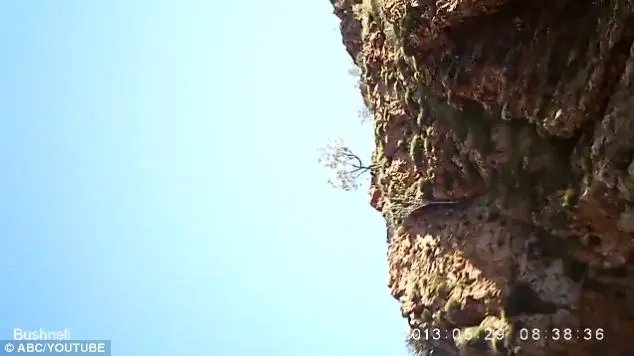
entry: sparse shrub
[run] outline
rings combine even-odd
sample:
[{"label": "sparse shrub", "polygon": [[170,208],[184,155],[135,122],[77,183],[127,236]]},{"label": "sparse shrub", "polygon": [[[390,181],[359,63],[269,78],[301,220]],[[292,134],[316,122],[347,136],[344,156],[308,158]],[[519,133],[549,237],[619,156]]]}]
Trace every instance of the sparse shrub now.
[{"label": "sparse shrub", "polygon": [[368,165],[364,164],[361,158],[352,152],[344,143],[342,139],[335,139],[322,148],[320,147],[321,155],[318,161],[334,172],[334,178],[327,180],[334,187],[347,191],[359,188],[361,178],[364,174],[375,168],[374,164]]},{"label": "sparse shrub", "polygon": [[410,332],[406,338],[408,352],[410,356],[428,356],[431,350],[431,346],[428,340],[419,335],[421,337],[414,337],[415,333]]}]

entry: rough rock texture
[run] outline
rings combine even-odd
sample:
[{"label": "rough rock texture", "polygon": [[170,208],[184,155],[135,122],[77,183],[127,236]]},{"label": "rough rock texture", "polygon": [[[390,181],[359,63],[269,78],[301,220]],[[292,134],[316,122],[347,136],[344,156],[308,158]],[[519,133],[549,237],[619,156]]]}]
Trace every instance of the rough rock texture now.
[{"label": "rough rock texture", "polygon": [[[447,355],[634,355],[634,0],[435,0],[331,0],[340,21],[344,46],[362,72],[362,94],[374,117],[376,145],[370,203],[385,216],[388,230],[389,287],[414,331],[446,331],[463,337],[427,341],[427,347],[438,347]],[[466,341],[464,336],[469,329],[479,336]]]}]

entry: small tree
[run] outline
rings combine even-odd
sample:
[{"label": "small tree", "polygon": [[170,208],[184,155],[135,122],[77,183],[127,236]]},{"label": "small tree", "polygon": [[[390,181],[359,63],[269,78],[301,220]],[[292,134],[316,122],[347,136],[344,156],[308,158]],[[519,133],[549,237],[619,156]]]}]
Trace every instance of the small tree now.
[{"label": "small tree", "polygon": [[327,180],[333,187],[347,191],[358,189],[361,176],[375,168],[375,165],[365,165],[360,157],[354,154],[345,144],[341,138],[330,141],[325,147],[320,148],[321,155],[318,161],[334,172],[334,178]]}]

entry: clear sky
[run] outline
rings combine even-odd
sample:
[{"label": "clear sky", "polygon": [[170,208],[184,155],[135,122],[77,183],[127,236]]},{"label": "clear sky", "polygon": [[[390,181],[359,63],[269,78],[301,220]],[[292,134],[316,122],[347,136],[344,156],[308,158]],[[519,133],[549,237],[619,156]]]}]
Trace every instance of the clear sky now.
[{"label": "clear sky", "polygon": [[115,356],[265,356],[406,355],[403,336],[407,326],[387,288],[385,226],[379,213],[369,207],[366,189],[348,194],[326,185],[327,172],[317,161],[317,148],[339,135],[368,160],[372,149],[372,128],[361,125],[356,115],[362,101],[348,72],[352,63],[341,42],[330,1],[260,1],[0,0],[0,281],[5,286],[0,298],[0,339],[10,339],[12,328],[70,328],[73,339],[111,339]]}]

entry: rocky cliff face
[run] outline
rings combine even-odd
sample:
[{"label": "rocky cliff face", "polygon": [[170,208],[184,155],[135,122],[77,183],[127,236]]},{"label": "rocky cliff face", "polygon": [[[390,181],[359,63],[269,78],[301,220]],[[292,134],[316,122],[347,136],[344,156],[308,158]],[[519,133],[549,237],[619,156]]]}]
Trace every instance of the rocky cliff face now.
[{"label": "rocky cliff face", "polygon": [[[362,95],[374,117],[376,145],[370,203],[385,216],[388,228],[389,287],[413,329],[438,333],[462,331],[459,341],[441,334],[441,340],[429,340],[422,345],[448,355],[634,355],[634,0],[330,0],[341,22],[342,42],[362,72]],[[467,329],[474,337],[464,338]]]}]

